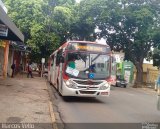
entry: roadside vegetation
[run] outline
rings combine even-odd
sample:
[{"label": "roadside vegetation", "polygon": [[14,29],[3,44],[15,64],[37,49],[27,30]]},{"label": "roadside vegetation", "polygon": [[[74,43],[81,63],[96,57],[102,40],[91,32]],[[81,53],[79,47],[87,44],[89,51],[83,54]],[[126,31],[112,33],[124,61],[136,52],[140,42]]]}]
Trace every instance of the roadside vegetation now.
[{"label": "roadside vegetation", "polygon": [[[80,4],[73,0],[3,0],[8,9],[8,13],[14,22],[18,26],[25,36],[25,42],[32,50],[30,57],[37,61],[42,57],[46,58],[57,48],[68,39],[73,40],[89,40],[94,41],[98,38],[104,38],[109,45],[111,46],[112,50],[118,51],[122,50],[125,54],[125,59],[133,62],[137,70],[137,74],[136,83],[143,83],[143,75],[142,77],[143,69],[142,65],[145,57],[152,58],[151,47],[157,47],[160,42],[160,4],[159,0],[81,0]],[[99,31],[95,32],[96,27]]]}]

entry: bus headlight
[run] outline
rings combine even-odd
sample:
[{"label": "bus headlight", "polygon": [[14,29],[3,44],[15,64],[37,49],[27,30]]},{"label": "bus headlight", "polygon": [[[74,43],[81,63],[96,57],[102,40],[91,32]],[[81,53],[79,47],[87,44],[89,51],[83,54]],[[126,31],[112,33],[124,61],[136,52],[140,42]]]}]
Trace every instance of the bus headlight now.
[{"label": "bus headlight", "polygon": [[77,87],[76,83],[72,82],[74,81],[68,80],[67,79],[66,84],[67,87],[76,89]]},{"label": "bus headlight", "polygon": [[106,90],[109,86],[109,84],[107,83],[103,84],[105,85],[100,86],[99,90]]},{"label": "bus headlight", "polygon": [[71,85],[70,84],[70,80],[67,80],[66,83],[67,86]]}]

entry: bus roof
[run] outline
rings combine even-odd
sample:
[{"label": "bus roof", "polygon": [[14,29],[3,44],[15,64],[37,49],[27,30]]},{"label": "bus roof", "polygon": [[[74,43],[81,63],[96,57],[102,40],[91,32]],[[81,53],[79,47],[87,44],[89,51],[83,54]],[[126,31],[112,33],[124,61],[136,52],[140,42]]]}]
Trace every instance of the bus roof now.
[{"label": "bus roof", "polygon": [[85,41],[68,41],[68,43],[84,43],[97,44],[106,46],[110,46],[107,44],[102,44],[97,42]]}]

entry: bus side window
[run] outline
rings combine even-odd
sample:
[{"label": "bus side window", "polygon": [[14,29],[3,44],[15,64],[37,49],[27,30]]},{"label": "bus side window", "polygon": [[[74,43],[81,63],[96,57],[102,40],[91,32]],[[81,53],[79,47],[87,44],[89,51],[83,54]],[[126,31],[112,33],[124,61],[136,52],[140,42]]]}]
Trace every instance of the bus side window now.
[{"label": "bus side window", "polygon": [[54,67],[54,57],[53,55],[51,63],[51,67]]},{"label": "bus side window", "polygon": [[57,52],[56,61],[56,65],[57,67],[60,63],[60,59],[62,56],[62,52],[63,50],[62,49]]},{"label": "bus side window", "polygon": [[59,64],[59,56],[57,54],[56,59],[56,66],[60,65]]}]

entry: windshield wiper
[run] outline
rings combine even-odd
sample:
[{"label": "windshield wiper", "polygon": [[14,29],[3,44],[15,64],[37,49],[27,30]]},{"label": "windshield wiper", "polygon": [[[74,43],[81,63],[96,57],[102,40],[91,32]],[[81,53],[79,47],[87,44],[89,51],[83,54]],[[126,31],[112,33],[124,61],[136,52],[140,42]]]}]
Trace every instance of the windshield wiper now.
[{"label": "windshield wiper", "polygon": [[95,61],[101,54],[99,54],[92,60],[91,61],[91,62]]}]

